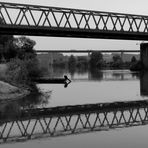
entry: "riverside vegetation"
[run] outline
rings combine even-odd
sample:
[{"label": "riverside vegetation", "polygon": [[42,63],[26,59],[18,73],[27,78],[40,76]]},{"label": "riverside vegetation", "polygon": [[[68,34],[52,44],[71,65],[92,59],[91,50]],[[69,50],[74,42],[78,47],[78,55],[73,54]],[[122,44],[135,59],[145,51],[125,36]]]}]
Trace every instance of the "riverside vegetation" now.
[{"label": "riverside vegetation", "polygon": [[36,85],[32,80],[32,79],[36,77],[40,77],[42,75],[36,55],[34,48],[36,42],[26,37],[22,37],[14,38],[13,36],[7,35],[1,35],[0,38],[0,47],[1,45],[0,52],[0,58],[1,66],[0,70],[1,72],[0,79],[1,81],[0,86],[2,86],[0,89],[0,98],[3,99],[9,99],[14,98],[23,97],[31,93],[40,93],[40,92]]}]

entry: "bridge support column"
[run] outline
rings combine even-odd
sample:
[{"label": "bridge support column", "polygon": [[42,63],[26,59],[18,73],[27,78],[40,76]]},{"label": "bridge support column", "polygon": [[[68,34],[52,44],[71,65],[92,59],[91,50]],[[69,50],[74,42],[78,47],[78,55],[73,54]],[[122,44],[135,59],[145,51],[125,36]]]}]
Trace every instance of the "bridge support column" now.
[{"label": "bridge support column", "polygon": [[140,59],[143,66],[143,68],[148,70],[148,43],[141,43],[140,46]]},{"label": "bridge support column", "polygon": [[88,52],[88,60],[90,60],[91,54],[91,52]]},{"label": "bridge support column", "polygon": [[143,71],[145,72],[141,72],[140,77],[140,94],[143,96],[148,96],[148,71]]},{"label": "bridge support column", "polygon": [[49,55],[49,61],[48,66],[48,70],[50,74],[50,77],[53,77],[53,53],[48,53]]},{"label": "bridge support column", "polygon": [[121,55],[121,60],[123,63],[123,58],[124,52],[122,50]]},{"label": "bridge support column", "polygon": [[88,68],[90,68],[90,64],[91,52],[88,52]]}]

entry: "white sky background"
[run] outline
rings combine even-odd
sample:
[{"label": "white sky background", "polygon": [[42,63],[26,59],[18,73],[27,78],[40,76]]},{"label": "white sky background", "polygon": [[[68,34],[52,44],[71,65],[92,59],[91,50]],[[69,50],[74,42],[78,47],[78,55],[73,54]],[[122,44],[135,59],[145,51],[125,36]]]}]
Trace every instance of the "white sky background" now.
[{"label": "white sky background", "polygon": [[[28,4],[48,6],[61,7],[73,8],[80,9],[84,9],[102,11],[112,12],[125,13],[148,15],[148,0],[0,0],[0,1],[5,2]],[[117,49],[121,50],[132,49],[139,49],[139,45],[142,41],[128,41],[118,40],[90,39],[70,38],[66,38],[46,37],[29,37],[34,40],[35,40],[37,44],[36,43],[35,49],[86,49]]]}]

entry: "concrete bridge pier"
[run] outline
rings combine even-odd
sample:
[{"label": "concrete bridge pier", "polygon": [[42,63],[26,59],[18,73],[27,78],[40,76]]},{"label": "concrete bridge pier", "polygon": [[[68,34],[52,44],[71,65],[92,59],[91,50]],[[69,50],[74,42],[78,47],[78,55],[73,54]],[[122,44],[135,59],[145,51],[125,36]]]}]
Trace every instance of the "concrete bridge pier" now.
[{"label": "concrete bridge pier", "polygon": [[50,77],[53,78],[54,77],[53,66],[53,53],[48,53],[49,57],[48,70],[50,74]]},{"label": "concrete bridge pier", "polygon": [[141,43],[140,46],[140,58],[143,68],[148,70],[148,43]]},{"label": "concrete bridge pier", "polygon": [[90,60],[91,54],[91,52],[88,52],[88,60]]}]

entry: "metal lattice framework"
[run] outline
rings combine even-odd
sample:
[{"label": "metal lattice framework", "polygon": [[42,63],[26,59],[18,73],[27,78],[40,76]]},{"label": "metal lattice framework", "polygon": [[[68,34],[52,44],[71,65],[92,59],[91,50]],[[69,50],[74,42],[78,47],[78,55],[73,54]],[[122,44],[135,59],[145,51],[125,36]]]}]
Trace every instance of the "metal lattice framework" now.
[{"label": "metal lattice framework", "polygon": [[21,34],[30,35],[48,36],[67,37],[72,37],[95,38],[124,39],[141,40],[148,40],[148,16],[137,15],[106,12],[95,11],[85,10],[73,9],[53,7],[48,7],[36,5],[29,5],[10,3],[6,3],[0,2],[0,16],[4,22],[0,26],[0,33],[7,34],[16,34],[23,35]]},{"label": "metal lattice framework", "polygon": [[28,139],[45,137],[50,136],[58,136],[70,134],[82,133],[87,132],[107,130],[115,128],[121,128],[133,126],[138,126],[148,124],[148,101],[135,101],[131,102],[124,102],[120,103],[118,102],[112,103],[83,105],[75,106],[67,106],[51,108],[23,110],[20,118],[5,120],[1,120],[0,133],[0,143],[14,141],[22,139]]}]

